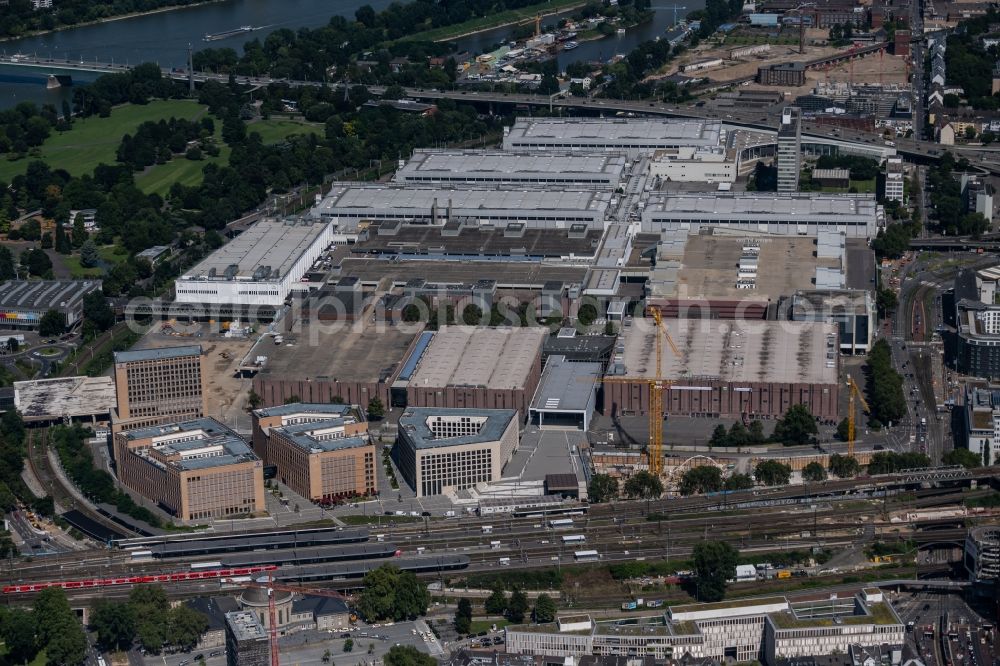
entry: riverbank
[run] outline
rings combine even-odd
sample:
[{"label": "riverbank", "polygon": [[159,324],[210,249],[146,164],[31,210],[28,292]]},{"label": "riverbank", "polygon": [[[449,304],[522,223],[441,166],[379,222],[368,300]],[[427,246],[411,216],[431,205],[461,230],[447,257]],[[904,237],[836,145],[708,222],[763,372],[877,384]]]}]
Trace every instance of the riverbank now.
[{"label": "riverbank", "polygon": [[464,22],[460,24],[427,30],[405,37],[404,41],[427,41],[444,42],[472,36],[483,32],[517,25],[534,20],[536,16],[545,17],[574,10],[585,6],[588,2],[580,0],[551,0],[551,1],[529,6],[514,10],[509,10],[488,16]]},{"label": "riverbank", "polygon": [[54,29],[33,31],[17,36],[0,37],[0,43],[15,41],[28,38],[32,38],[54,33],[90,26],[100,25],[135,18],[215,4],[219,4],[230,0],[203,0],[199,2],[183,5],[172,5],[142,12],[133,12],[86,22],[60,26]]}]

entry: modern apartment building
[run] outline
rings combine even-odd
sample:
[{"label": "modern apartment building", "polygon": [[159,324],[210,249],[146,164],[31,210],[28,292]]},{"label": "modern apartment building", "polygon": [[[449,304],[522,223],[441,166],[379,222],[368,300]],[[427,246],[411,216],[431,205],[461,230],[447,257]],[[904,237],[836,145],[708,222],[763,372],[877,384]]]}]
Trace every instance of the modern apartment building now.
[{"label": "modern apartment building", "polygon": [[904,201],[904,178],[905,174],[902,157],[888,157],[886,164],[885,201],[896,200],[901,203]]},{"label": "modern apartment building", "polygon": [[769,666],[775,666],[780,660],[795,656],[846,653],[853,646],[902,645],[906,628],[878,589],[864,589],[856,594],[829,592],[809,599],[793,601],[781,596],[670,607],[664,614],[634,618],[627,625],[616,621],[595,622],[587,615],[560,617],[555,624],[514,626],[506,628],[506,645],[508,653],[562,657],[581,657],[587,655],[606,657],[652,658],[680,663],[705,659],[716,661],[761,661]]},{"label": "modern apartment building", "polygon": [[401,472],[419,497],[440,494],[449,490],[459,490],[500,480],[504,465],[511,459],[519,444],[518,412],[514,410],[494,409],[419,408],[412,407],[406,410],[399,420],[398,439],[392,452]]},{"label": "modern apartment building", "polygon": [[270,666],[270,648],[268,635],[264,627],[256,615],[250,611],[245,610],[226,613],[226,625],[225,629],[226,643],[226,660],[227,666]]},{"label": "modern apartment building", "polygon": [[799,188],[799,178],[801,167],[801,110],[797,107],[786,107],[782,112],[781,121],[777,135],[777,191],[789,193],[797,192]]},{"label": "modern apartment building", "polygon": [[182,522],[260,514],[265,511],[263,464],[243,439],[222,424],[209,417],[177,423],[122,431],[114,434],[114,457],[119,481],[126,487],[154,502]]},{"label": "modern apartment building", "polygon": [[112,418],[114,432],[200,418],[207,413],[205,378],[202,363],[202,350],[199,344],[156,349],[124,351],[114,353],[114,377],[117,399],[117,406]]},{"label": "modern apartment building", "polygon": [[253,414],[253,436],[254,448],[267,464],[277,466],[277,478],[299,494],[315,502],[323,502],[356,495],[370,495],[377,492],[375,448],[368,435],[368,426],[360,409],[349,405],[297,403],[255,410]]},{"label": "modern apartment building", "polygon": [[964,552],[964,561],[970,580],[977,581],[1000,580],[1000,527],[994,526],[980,526],[969,531],[966,538]]}]

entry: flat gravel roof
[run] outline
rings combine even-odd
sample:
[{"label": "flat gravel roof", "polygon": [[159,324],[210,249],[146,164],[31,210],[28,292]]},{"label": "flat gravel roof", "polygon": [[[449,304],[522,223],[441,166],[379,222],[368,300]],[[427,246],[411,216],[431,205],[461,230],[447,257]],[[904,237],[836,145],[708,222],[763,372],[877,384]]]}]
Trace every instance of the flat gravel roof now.
[{"label": "flat gravel roof", "polygon": [[693,119],[643,118],[613,119],[573,117],[569,118],[518,118],[505,138],[505,145],[544,140],[562,140],[586,143],[590,141],[599,142],[619,142],[626,146],[658,145],[676,145],[680,140],[686,145],[718,145],[722,132],[721,122]]},{"label": "flat gravel roof", "polygon": [[102,284],[101,280],[9,280],[0,285],[0,309],[21,309],[26,310],[69,309],[78,306],[86,294],[101,288]]},{"label": "flat gravel roof", "polygon": [[517,328],[480,328],[445,326],[437,332],[424,352],[411,380],[411,385],[421,387],[477,386],[492,389],[523,389],[538,359],[548,329],[539,327]]},{"label": "flat gravel roof", "polygon": [[407,182],[415,179],[422,181],[437,178],[447,179],[492,180],[523,180],[533,181],[540,178],[565,182],[581,181],[587,183],[599,180],[616,183],[622,178],[628,159],[620,153],[556,153],[417,149],[403,167],[396,172],[395,178],[396,182]]}]

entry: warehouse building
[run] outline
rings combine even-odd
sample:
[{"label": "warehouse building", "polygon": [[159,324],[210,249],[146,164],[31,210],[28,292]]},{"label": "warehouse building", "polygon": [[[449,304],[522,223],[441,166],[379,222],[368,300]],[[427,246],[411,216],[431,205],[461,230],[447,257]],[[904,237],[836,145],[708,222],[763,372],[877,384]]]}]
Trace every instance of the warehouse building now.
[{"label": "warehouse building", "polygon": [[[750,415],[759,418],[778,418],[794,405],[803,403],[816,417],[832,420],[838,416],[838,330],[835,324],[807,322],[689,319],[665,319],[664,323],[680,352],[676,357],[666,345],[661,358],[660,375],[672,383],[663,395],[664,413],[714,418]],[[623,329],[620,339],[621,348],[608,368],[608,376],[636,378],[632,383],[606,383],[604,390],[603,414],[646,415],[650,409],[648,378],[656,377],[655,330],[651,319],[638,318]]]},{"label": "warehouse building", "polygon": [[663,192],[651,194],[641,217],[641,228],[644,233],[661,233],[667,231],[684,231],[694,234],[703,229],[728,229],[755,234],[802,235],[816,237],[820,231],[829,230],[845,233],[848,238],[873,238],[884,223],[884,212],[871,195],[800,193],[779,194],[774,193],[691,194]]},{"label": "warehouse building", "polygon": [[574,429],[589,430],[596,402],[597,388],[600,382],[603,366],[597,362],[576,362],[567,360],[564,356],[554,355],[548,356],[538,389],[531,403],[530,416],[532,423],[542,428]]},{"label": "warehouse building", "polygon": [[202,350],[199,344],[154,349],[114,352],[114,378],[116,397],[116,409],[113,415],[113,432],[199,418],[207,413],[206,377],[202,365]]},{"label": "warehouse building", "polygon": [[563,229],[579,223],[590,229],[604,229],[612,197],[611,192],[582,189],[553,189],[520,187],[509,185],[500,187],[478,184],[474,187],[452,187],[425,185],[334,183],[329,193],[310,213],[314,216],[335,224],[339,233],[354,234],[368,222],[398,220],[405,223],[444,225],[454,220],[467,218],[474,224],[505,228],[512,223],[521,224],[530,229]]},{"label": "warehouse building", "polygon": [[83,299],[88,294],[102,289],[102,283],[98,280],[9,280],[0,285],[0,328],[30,330],[37,329],[42,318],[47,311],[52,310],[63,313],[66,317],[67,327],[73,327],[81,321],[83,316]]},{"label": "warehouse building", "polygon": [[393,386],[394,391],[404,392],[407,406],[421,407],[496,409],[514,409],[522,420],[526,419],[541,375],[541,351],[548,330],[540,327],[516,328],[499,328],[446,326],[431,334],[424,333]]},{"label": "warehouse building", "polygon": [[613,190],[620,184],[625,174],[628,161],[624,154],[608,153],[508,152],[496,151],[416,149],[409,160],[402,164],[394,176],[394,181],[399,183],[445,185],[540,185],[545,186],[562,185],[590,189]]},{"label": "warehouse building", "polygon": [[[332,242],[333,236],[330,226],[310,217],[284,219],[268,218],[262,219],[178,278],[175,285],[176,303],[206,308],[199,316],[242,316],[268,320],[283,305],[291,290],[299,285],[301,279]],[[200,308],[192,307],[191,312],[198,313]]]},{"label": "warehouse building", "polygon": [[114,458],[119,481],[127,488],[154,502],[182,522],[261,515],[265,510],[262,462],[253,452],[249,445],[233,431],[212,418],[202,418],[183,422],[119,432],[114,435]]},{"label": "warehouse building", "polygon": [[890,646],[899,651],[904,641],[905,626],[878,589],[865,589],[857,593],[829,592],[812,599],[791,601],[781,596],[669,607],[666,613],[653,616],[634,616],[626,625],[616,620],[594,621],[587,615],[561,616],[554,624],[510,626],[506,630],[506,648],[509,653],[555,657],[581,657],[589,655],[608,657],[633,657],[638,654],[675,663],[760,661],[768,666],[776,666],[779,660],[804,655],[815,656],[851,652],[852,647],[872,648]]},{"label": "warehouse building", "polygon": [[376,494],[377,490],[374,445],[369,438],[367,423],[359,410],[348,405],[299,403],[255,410],[252,415],[255,450],[267,464],[276,466],[278,479],[298,494],[315,502],[328,502],[347,497]]},{"label": "warehouse building", "polygon": [[701,147],[719,147],[723,134],[721,122],[692,119],[642,118],[623,118],[609,119],[580,117],[564,118],[518,118],[513,126],[504,130],[503,150],[516,152],[525,151],[621,152],[631,158],[651,154],[657,150],[670,149],[684,146]]},{"label": "warehouse building", "polygon": [[396,444],[393,449],[393,456],[404,477],[419,497],[441,494],[471,488],[481,483],[490,483],[501,480],[503,468],[511,459],[519,444],[519,417],[516,411],[508,409],[466,409],[423,407],[409,407],[400,418]]}]

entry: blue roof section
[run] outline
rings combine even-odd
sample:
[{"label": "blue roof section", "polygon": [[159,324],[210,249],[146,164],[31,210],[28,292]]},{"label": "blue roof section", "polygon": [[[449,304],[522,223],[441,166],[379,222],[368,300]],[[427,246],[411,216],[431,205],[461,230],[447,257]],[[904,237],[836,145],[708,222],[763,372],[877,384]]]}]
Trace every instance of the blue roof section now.
[{"label": "blue roof section", "polygon": [[[415,449],[422,449],[464,445],[488,442],[499,440],[512,420],[516,419],[517,411],[505,409],[472,409],[425,407],[408,407],[399,420],[399,430]],[[436,436],[426,424],[427,419],[433,416],[487,418],[479,430],[478,434],[446,438]]]},{"label": "blue roof section", "polygon": [[397,378],[399,381],[409,381],[415,371],[418,364],[423,354],[429,345],[434,335],[432,331],[423,331],[420,335],[415,345],[413,350],[407,359]]},{"label": "blue roof section", "polygon": [[184,346],[170,347],[154,349],[122,351],[114,353],[114,363],[120,363],[150,360],[158,360],[182,357],[196,355],[200,356],[202,352],[201,345],[186,345]]},{"label": "blue roof section", "polygon": [[323,403],[291,403],[283,405],[258,409],[253,412],[259,417],[278,416],[284,416],[303,413],[312,413],[338,415],[345,415],[351,411],[352,406],[347,404]]}]

